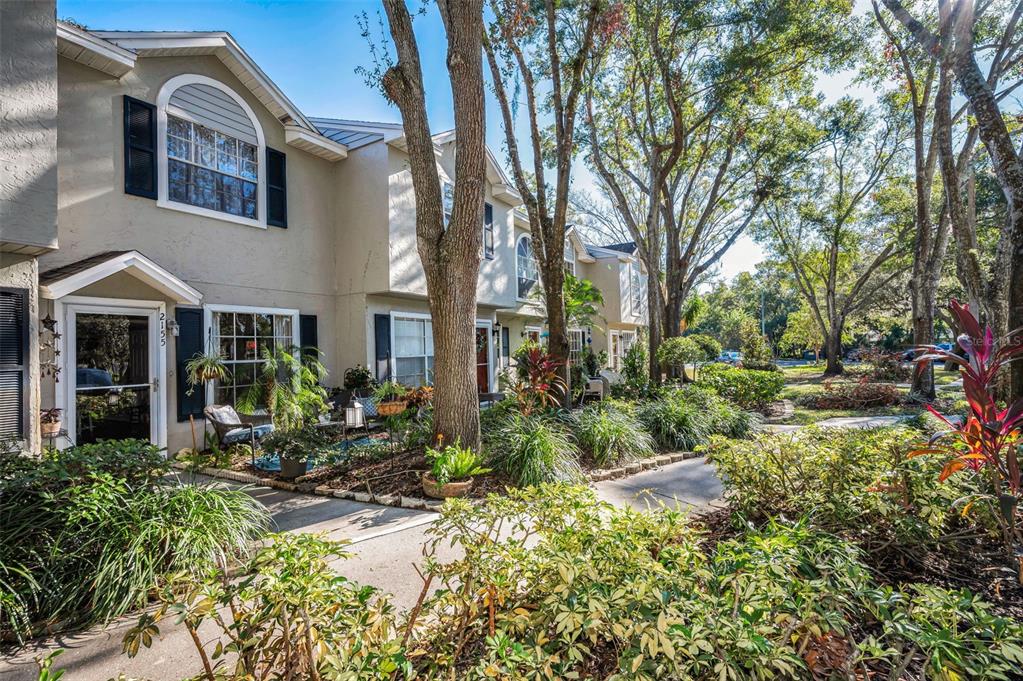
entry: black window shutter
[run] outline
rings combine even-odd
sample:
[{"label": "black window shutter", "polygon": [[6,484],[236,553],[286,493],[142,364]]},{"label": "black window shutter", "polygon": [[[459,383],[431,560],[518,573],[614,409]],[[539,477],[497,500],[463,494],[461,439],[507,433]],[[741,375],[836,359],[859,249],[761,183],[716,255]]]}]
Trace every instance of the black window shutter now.
[{"label": "black window shutter", "polygon": [[313,358],[317,358],[317,352],[319,348],[318,339],[317,316],[308,314],[301,314],[299,323],[300,341],[304,353]]},{"label": "black window shutter", "polygon": [[189,416],[202,417],[205,404],[205,385],[191,386],[187,380],[186,363],[196,355],[204,352],[203,312],[200,308],[187,308],[179,307],[174,311],[179,330],[176,343],[177,420],[180,422],[189,420]]},{"label": "black window shutter", "polygon": [[286,154],[268,147],[266,151],[267,205],[267,224],[287,229]]},{"label": "black window shutter", "polygon": [[391,355],[390,338],[390,316],[387,314],[374,314],[374,321],[375,350],[376,368],[376,377],[378,381],[383,381],[388,380],[390,373],[390,359]]},{"label": "black window shutter", "polygon": [[509,359],[510,355],[510,331],[507,326],[503,326],[501,330],[501,354],[504,359]]},{"label": "black window shutter", "polygon": [[28,331],[28,289],[2,288],[0,292],[0,438],[11,437],[20,439],[25,437],[25,384],[27,373]]},{"label": "black window shutter", "polygon": [[154,105],[124,95],[123,105],[124,121],[124,187],[125,193],[153,199],[157,198],[156,110]]},{"label": "black window shutter", "polygon": [[483,236],[483,241],[484,257],[488,259],[493,259],[495,254],[494,235],[494,226],[493,207],[490,203],[485,203],[484,227]]}]

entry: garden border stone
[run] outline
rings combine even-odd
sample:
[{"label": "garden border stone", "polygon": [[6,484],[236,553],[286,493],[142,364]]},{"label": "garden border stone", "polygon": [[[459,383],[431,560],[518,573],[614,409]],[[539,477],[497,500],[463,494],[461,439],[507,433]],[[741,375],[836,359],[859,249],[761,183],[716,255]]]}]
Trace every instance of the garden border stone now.
[{"label": "garden border stone", "polygon": [[[178,471],[196,473],[218,479],[228,480],[239,483],[261,485],[280,490],[326,497],[332,497],[366,503],[417,510],[439,512],[443,505],[442,501],[418,497],[389,494],[377,494],[335,489],[323,484],[290,482],[268,477],[262,477],[246,472],[208,467],[193,469],[183,462],[171,462],[171,467]],[[631,462],[616,468],[595,470],[585,475],[585,479],[589,483],[621,478],[700,456],[694,452],[670,452],[639,461]]]}]

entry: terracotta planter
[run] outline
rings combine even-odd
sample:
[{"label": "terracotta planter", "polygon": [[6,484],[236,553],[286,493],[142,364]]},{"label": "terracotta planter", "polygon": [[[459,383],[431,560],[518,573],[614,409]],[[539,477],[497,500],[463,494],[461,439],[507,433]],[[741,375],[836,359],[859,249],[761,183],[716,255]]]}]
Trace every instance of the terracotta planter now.
[{"label": "terracotta planter", "polygon": [[40,427],[41,437],[53,437],[59,434],[62,424],[60,420],[56,421],[48,422],[41,422]]},{"label": "terracotta planter", "polygon": [[460,481],[453,481],[443,485],[439,484],[430,473],[423,473],[422,482],[424,492],[427,496],[438,499],[456,498],[466,496],[471,490],[473,483],[473,478]]},{"label": "terracotta planter", "polygon": [[307,462],[303,460],[296,460],[284,457],[280,457],[280,474],[282,478],[289,479],[293,479],[306,474],[307,470]]},{"label": "terracotta planter", "polygon": [[407,407],[407,401],[387,401],[385,402],[380,402],[377,406],[377,413],[382,416],[387,417],[396,415],[402,413]]}]

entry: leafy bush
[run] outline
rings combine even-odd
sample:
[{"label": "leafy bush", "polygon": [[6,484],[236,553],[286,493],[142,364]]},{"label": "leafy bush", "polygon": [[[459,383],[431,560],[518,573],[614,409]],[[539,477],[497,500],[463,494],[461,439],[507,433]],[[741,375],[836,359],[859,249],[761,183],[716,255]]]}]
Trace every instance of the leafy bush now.
[{"label": "leafy bush", "polygon": [[774,363],[771,349],[765,337],[758,332],[743,335],[740,345],[740,352],[742,356],[742,367],[753,370],[779,371],[778,366]]},{"label": "leafy bush", "polygon": [[1023,660],[1023,623],[992,614],[990,606],[966,590],[949,590],[921,584],[912,584],[905,593],[886,587],[872,592],[869,602],[874,616],[883,626],[882,640],[892,643],[901,654],[893,660],[897,669],[907,667],[914,658],[921,660],[927,679],[1006,679],[1018,676]]},{"label": "leafy bush", "polygon": [[486,449],[494,466],[507,474],[519,485],[526,486],[561,480],[572,480],[581,478],[581,470],[578,462],[579,450],[562,421],[550,415],[509,412],[496,425],[495,430],[484,433]]},{"label": "leafy bush", "polygon": [[882,348],[872,348],[861,353],[860,358],[866,364],[868,380],[875,382],[900,382],[907,381],[911,376],[912,370],[903,366],[900,353],[887,352]]},{"label": "leafy bush", "polygon": [[659,363],[679,373],[683,372],[686,365],[709,360],[703,347],[690,337],[672,337],[663,341],[657,349],[657,359]]},{"label": "leafy bush", "polygon": [[780,372],[766,371],[744,368],[737,368],[719,364],[703,367],[698,380],[698,385],[707,387],[738,405],[747,409],[763,407],[778,398],[784,387],[784,377]]},{"label": "leafy bush", "polygon": [[721,344],[718,340],[711,336],[706,334],[691,334],[685,337],[687,337],[701,347],[706,361],[715,361],[721,354],[723,349]]},{"label": "leafy bush", "polygon": [[615,387],[627,396],[632,397],[644,396],[648,392],[650,383],[648,356],[645,339],[638,337],[622,358],[621,374],[623,383]]},{"label": "leafy bush", "polygon": [[563,363],[552,355],[539,347],[531,347],[526,353],[516,353],[520,363],[518,369],[520,375],[524,374],[526,379],[520,379],[513,389],[513,393],[521,411],[527,414],[537,411],[551,410],[558,407],[568,388],[560,372]]},{"label": "leafy bush", "polygon": [[463,678],[745,679],[810,677],[800,653],[829,633],[844,639],[860,606],[851,596],[868,587],[868,572],[856,561],[856,551],[835,538],[810,532],[805,528],[771,528],[742,540],[721,542],[710,556],[701,547],[700,535],[679,512],[638,512],[598,502],[590,490],[559,486],[514,491],[507,497],[490,497],[485,506],[450,501],[430,533],[435,537],[430,550],[454,544],[465,550],[465,558],[448,564],[428,560],[431,578],[442,587],[425,605],[423,617],[433,623],[415,632],[410,646],[423,652],[416,669],[429,678],[443,678],[455,667]]},{"label": "leafy bush", "polygon": [[275,453],[280,457],[304,462],[332,456],[337,454],[337,450],[331,447],[331,443],[324,429],[311,425],[307,425],[286,430],[276,430],[272,432],[263,439],[261,444],[266,451]]},{"label": "leafy bush", "polygon": [[431,473],[435,481],[442,486],[453,481],[465,480],[474,476],[488,473],[491,469],[483,468],[480,464],[480,457],[468,447],[462,447],[458,441],[453,445],[441,446],[443,440],[439,437],[438,448],[426,448],[425,455],[431,466]]},{"label": "leafy bush", "polygon": [[940,464],[907,458],[906,454],[920,434],[907,428],[887,428],[868,430],[806,427],[797,434],[759,434],[749,441],[715,439],[709,448],[709,457],[717,466],[733,506],[750,520],[763,520],[771,516],[806,517],[825,530],[854,536],[867,547],[881,546],[896,538],[905,549],[936,541],[953,516],[948,507],[968,490],[967,485],[943,486],[934,481]]},{"label": "leafy bush", "polygon": [[649,457],[654,454],[654,441],[632,413],[623,404],[607,401],[585,407],[577,418],[576,431],[580,445],[600,467],[609,467],[627,461]]},{"label": "leafy bush", "polygon": [[872,382],[865,376],[855,382],[841,381],[832,379],[824,381],[822,390],[809,392],[798,397],[796,401],[800,405],[818,409],[866,409],[893,406],[900,403],[901,396],[898,390],[893,384]]},{"label": "leafy bush", "polygon": [[[149,593],[169,573],[182,570],[197,574],[244,550],[264,532],[269,520],[264,508],[246,493],[217,485],[197,486],[167,484],[159,480],[167,465],[148,444],[131,441],[99,443],[46,454],[42,460],[6,461],[0,488],[0,598],[2,609],[0,636],[24,637],[43,628],[53,630],[105,621],[146,604]],[[126,451],[139,454],[138,461],[117,461]]]},{"label": "leafy bush", "polygon": [[[332,560],[348,557],[339,544],[306,534],[277,534],[244,565],[237,576],[219,568],[203,575],[201,579],[183,577],[160,590],[160,606],[155,612],[142,615],[137,625],[126,634],[123,648],[132,657],[159,638],[159,624],[168,617],[180,622],[190,633],[207,678],[306,678],[392,679],[397,671],[408,679],[412,668],[401,653],[402,643],[396,636],[392,606],[372,588],[362,587],[333,572],[329,565]],[[213,640],[206,643],[196,632],[202,626],[219,630]],[[229,662],[223,655],[227,651],[240,653]],[[224,618],[219,613],[229,610],[233,616]]]},{"label": "leafy bush", "polygon": [[712,434],[727,435],[731,437],[745,437],[753,430],[754,416],[708,390],[694,386],[685,386],[681,388],[670,387],[660,390],[658,398],[640,404],[636,411],[638,419],[652,436],[660,448],[671,450],[689,450],[706,443]]}]

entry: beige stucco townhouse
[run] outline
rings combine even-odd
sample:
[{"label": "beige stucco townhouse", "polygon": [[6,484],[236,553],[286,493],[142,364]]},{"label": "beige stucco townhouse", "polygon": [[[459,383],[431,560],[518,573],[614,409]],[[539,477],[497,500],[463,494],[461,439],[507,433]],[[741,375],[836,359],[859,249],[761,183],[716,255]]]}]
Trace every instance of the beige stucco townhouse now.
[{"label": "beige stucco townhouse", "polygon": [[[364,363],[382,378],[417,384],[431,380],[432,340],[424,276],[415,247],[414,200],[400,125],[308,117],[299,110],[226,32],[91,32],[53,19],[52,3],[0,2],[3,60],[3,119],[0,140],[4,175],[0,202],[0,437],[19,439],[29,450],[118,437],[143,437],[172,451],[191,444],[189,421],[208,403],[230,403],[253,382],[262,348],[279,344],[317,346],[336,386],[347,367]],[[478,293],[478,380],[481,393],[496,390],[496,373],[525,338],[543,337],[544,315],[531,294],[536,278],[527,225],[509,180],[492,154],[487,169],[484,239]],[[566,244],[566,268],[594,281],[605,294],[605,323],[573,333],[573,348],[608,349],[619,358],[644,322],[643,273],[628,245],[593,248],[573,233]],[[212,349],[220,351],[232,369],[232,380],[206,388],[189,389],[183,366],[193,354]],[[435,136],[438,165],[448,193],[453,172],[454,132]],[[39,438],[39,409],[62,408],[63,431],[56,438]]]}]

